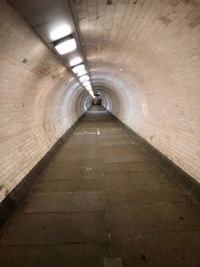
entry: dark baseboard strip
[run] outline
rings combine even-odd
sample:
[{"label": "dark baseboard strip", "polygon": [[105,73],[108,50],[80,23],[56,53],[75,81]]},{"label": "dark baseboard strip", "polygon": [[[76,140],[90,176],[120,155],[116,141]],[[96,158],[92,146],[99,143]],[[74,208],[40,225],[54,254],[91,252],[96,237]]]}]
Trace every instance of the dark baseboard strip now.
[{"label": "dark baseboard strip", "polygon": [[44,168],[46,167],[52,158],[58,150],[63,144],[76,127],[79,122],[84,116],[84,113],[67,131],[63,136],[59,138],[55,144],[53,146],[46,154],[33,168],[23,179],[6,197],[0,204],[0,227],[1,227],[8,217],[14,210],[19,204],[24,197],[26,196],[30,189],[32,185],[35,181]]},{"label": "dark baseboard strip", "polygon": [[184,191],[188,194],[196,201],[200,202],[200,183],[199,183],[192,177],[184,171],[178,166],[148,142],[129,127],[121,121],[115,116],[111,113],[120,123],[122,126],[124,128],[132,135],[137,138],[138,141],[151,156],[158,162],[161,167],[171,178],[175,180],[175,181],[179,186],[183,188]]}]

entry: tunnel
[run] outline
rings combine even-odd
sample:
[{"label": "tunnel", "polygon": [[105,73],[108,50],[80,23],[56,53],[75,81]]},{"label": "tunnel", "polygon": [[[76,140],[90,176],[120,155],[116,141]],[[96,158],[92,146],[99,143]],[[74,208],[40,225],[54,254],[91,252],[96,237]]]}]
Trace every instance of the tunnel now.
[{"label": "tunnel", "polygon": [[145,267],[200,267],[200,215],[199,211],[200,189],[200,0],[0,0],[0,160],[0,267],[7,267]]}]

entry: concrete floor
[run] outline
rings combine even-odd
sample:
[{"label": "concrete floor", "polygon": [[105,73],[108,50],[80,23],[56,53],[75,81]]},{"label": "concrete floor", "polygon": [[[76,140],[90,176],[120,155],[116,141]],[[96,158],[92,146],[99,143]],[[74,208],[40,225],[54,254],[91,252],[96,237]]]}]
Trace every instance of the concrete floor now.
[{"label": "concrete floor", "polygon": [[200,216],[198,207],[160,168],[157,162],[153,160],[132,135],[124,130],[118,121],[102,109],[96,111],[93,107],[80,123],[33,186],[32,190],[19,208],[9,219],[1,231],[0,242],[0,267],[7,267],[104,267],[139,267],[143,266],[154,267],[200,267]]}]

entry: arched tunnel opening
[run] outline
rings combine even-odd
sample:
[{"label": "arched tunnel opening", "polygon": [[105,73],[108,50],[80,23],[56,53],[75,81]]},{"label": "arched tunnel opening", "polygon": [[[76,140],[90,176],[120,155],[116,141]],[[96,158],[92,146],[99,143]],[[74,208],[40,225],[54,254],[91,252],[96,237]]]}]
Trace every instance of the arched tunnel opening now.
[{"label": "arched tunnel opening", "polygon": [[68,266],[73,267],[158,267],[200,267],[200,216],[199,211],[200,189],[200,56],[200,0],[10,0],[0,0],[0,160],[0,267]]}]

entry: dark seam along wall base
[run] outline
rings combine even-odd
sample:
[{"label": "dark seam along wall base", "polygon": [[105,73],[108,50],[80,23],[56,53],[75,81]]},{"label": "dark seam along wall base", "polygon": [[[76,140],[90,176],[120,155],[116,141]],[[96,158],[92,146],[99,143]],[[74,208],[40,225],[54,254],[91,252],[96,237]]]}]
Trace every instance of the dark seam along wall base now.
[{"label": "dark seam along wall base", "polygon": [[134,135],[134,137],[137,137],[138,142],[143,145],[145,150],[152,154],[150,155],[155,158],[159,163],[162,168],[166,171],[169,176],[173,178],[179,186],[181,186],[184,190],[188,194],[196,201],[200,202],[200,183],[199,183],[193,178],[179,167],[173,162],[158,150],[147,141],[139,135],[133,130],[125,124],[114,115],[111,113],[121,124],[124,128],[128,130],[128,132]]},{"label": "dark seam along wall base", "polygon": [[59,138],[55,144],[52,147],[46,154],[21,181],[6,197],[0,204],[0,228],[9,216],[19,204],[24,197],[26,196],[30,189],[32,185],[35,181],[44,168],[47,166],[52,158],[68,137],[73,131],[76,127],[76,126],[79,122],[84,116],[86,114],[83,114],[66,132],[63,136]]}]

